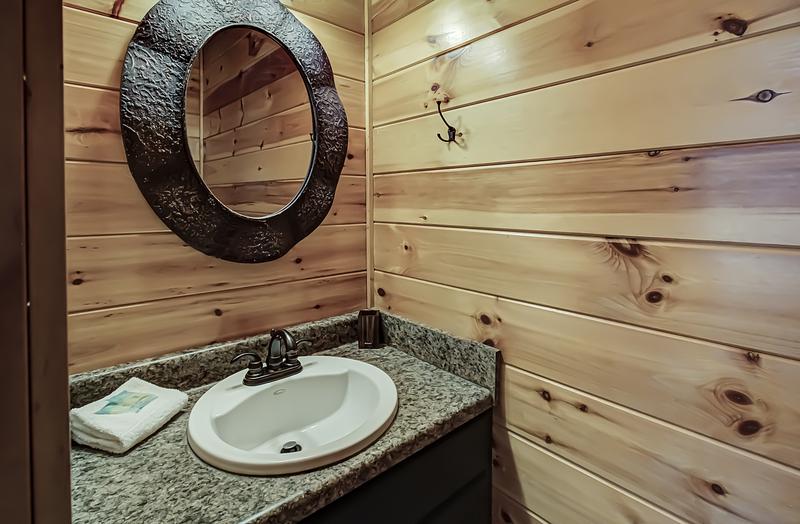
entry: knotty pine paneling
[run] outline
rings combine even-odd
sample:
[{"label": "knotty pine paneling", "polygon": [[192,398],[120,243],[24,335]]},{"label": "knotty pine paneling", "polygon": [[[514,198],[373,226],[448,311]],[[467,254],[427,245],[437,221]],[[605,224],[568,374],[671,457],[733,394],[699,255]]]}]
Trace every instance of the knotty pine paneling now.
[{"label": "knotty pine paneling", "polygon": [[[207,136],[218,134],[248,123],[271,116],[308,102],[308,96],[299,73],[293,73],[269,85],[245,96],[240,101],[226,105],[205,116],[204,131]],[[365,87],[363,82],[342,77],[335,76],[336,88],[347,114],[349,126],[363,129],[365,125],[365,110],[364,101]]]},{"label": "knotty pine paneling", "polygon": [[[237,183],[259,181],[271,178],[278,179],[290,175],[297,175],[297,158],[311,159],[312,143],[308,140],[301,142],[273,148],[260,150],[240,155],[230,156],[208,161],[204,165],[205,170],[204,175],[209,183],[215,184],[224,183]],[[363,131],[355,129],[349,129],[350,133],[347,156],[342,172],[346,175],[364,175],[365,143],[365,136]]]},{"label": "knotty pine paneling", "polygon": [[[90,160],[120,162],[126,162],[119,124],[119,91],[113,90],[67,84],[64,89],[65,105],[65,156],[71,160]],[[218,111],[206,116],[203,123],[204,133],[207,137],[229,131],[241,125],[243,118],[241,108],[243,104],[237,104],[221,118]],[[360,114],[364,112],[363,95],[363,84],[355,81],[350,85],[337,81],[337,86],[349,85],[349,93],[340,91],[348,116]],[[268,94],[259,91],[245,98],[245,107],[252,110],[249,114],[255,116],[250,120],[244,120],[245,124],[256,122],[275,113],[271,113],[261,116],[262,111],[267,112],[257,100],[263,98],[271,100],[279,98],[284,92]],[[360,153],[360,163],[364,163],[363,147],[364,135],[363,130],[350,127],[350,133],[355,153]],[[307,95],[302,91],[300,104],[308,100]],[[364,174],[364,166],[350,169]],[[280,118],[286,119],[288,113],[295,109],[289,108]],[[224,140],[233,136],[231,134],[215,140]],[[347,159],[353,164],[354,158]],[[354,101],[361,98],[360,104]]]},{"label": "knotty pine paneling", "polygon": [[68,238],[67,245],[67,263],[69,283],[69,311],[79,311],[154,300],[183,295],[361,271],[365,270],[365,227],[360,225],[322,226],[297,245],[286,255],[266,266],[259,264],[237,264],[208,256],[188,246],[172,233]]},{"label": "knotty pine paneling", "polygon": [[[281,0],[283,4],[293,10],[307,14],[359,33],[363,33],[364,26],[363,0],[337,0],[336,9],[331,9],[326,2],[318,0]],[[67,0],[63,4],[131,21],[138,22],[158,0]]]},{"label": "knotty pine paneling", "polygon": [[503,374],[500,409],[496,412],[499,420],[536,443],[632,492],[649,498],[661,507],[691,522],[755,523],[763,522],[792,524],[797,521],[797,494],[800,490],[800,472],[755,456],[743,454],[734,448],[691,433],[649,417],[587,395],[576,390],[506,365]]},{"label": "knotty pine paneling", "polygon": [[308,140],[313,130],[311,106],[307,103],[270,117],[237,127],[231,130],[204,139],[204,160],[209,161],[244,154],[291,143]]},{"label": "knotty pine paneling", "polygon": [[374,181],[375,221],[388,222],[605,235],[739,242],[758,244],[800,245],[800,142],[781,143],[703,148],[609,156],[570,160],[482,167],[375,176]]},{"label": "knotty pine paneling", "polygon": [[414,10],[431,2],[433,0],[371,0],[370,4],[370,14],[373,33],[389,25],[410,13]]},{"label": "knotty pine paneling", "polygon": [[800,359],[800,325],[796,317],[800,309],[800,250],[756,247],[729,247],[710,244],[688,244],[595,237],[563,236],[430,227],[375,224],[375,269],[568,310],[792,357]]},{"label": "knotty pine paneling", "polygon": [[[461,2],[451,0],[376,2],[388,13],[382,26],[373,11],[373,196],[375,269],[372,293],[376,306],[499,348],[516,382],[500,377],[506,416],[496,419],[493,522],[796,522],[800,511],[792,499],[800,463],[800,415],[793,401],[800,393],[799,266],[797,138],[800,40],[800,3],[793,0],[674,2],[608,0]],[[436,100],[459,133],[458,144],[444,145],[435,136],[446,129],[436,113]],[[747,21],[742,37],[722,28],[724,21],[733,18]],[[762,89],[781,93],[766,104],[753,100]]]},{"label": "knotty pine paneling", "polygon": [[500,490],[495,487],[492,493],[492,524],[506,524],[510,523],[517,524],[549,524]]},{"label": "knotty pine paneling", "polygon": [[[431,324],[462,337],[484,342],[500,349],[506,363],[526,370],[716,439],[800,468],[800,453],[796,447],[800,436],[800,410],[794,400],[800,396],[800,362],[793,360],[650,330],[593,317],[402,277],[377,271],[374,280],[376,305],[411,319]],[[757,422],[760,429],[752,434],[753,422],[739,428],[744,420]]]},{"label": "knotty pine paneling", "polygon": [[70,314],[68,318],[70,357],[70,372],[76,372],[99,368],[119,362],[122,357],[127,361],[150,357],[171,352],[178,348],[192,347],[264,332],[272,327],[286,326],[353,311],[364,307],[366,278],[364,273],[351,274],[179,297],[115,308]]},{"label": "knotty pine paneling", "polygon": [[[151,209],[139,191],[125,164],[82,162],[66,162],[66,178],[67,236],[89,236],[131,233],[164,232],[169,231]],[[341,176],[332,208],[322,225],[365,223],[365,178],[361,176]],[[237,194],[237,202],[246,202],[249,193],[258,189],[245,185],[239,185],[229,191]],[[285,194],[285,203],[292,195]],[[256,211],[260,208],[256,206],[250,209]],[[296,184],[291,184],[291,188],[296,188]]]},{"label": "knotty pine paneling", "polygon": [[[374,132],[374,173],[565,157],[640,150],[663,149],[694,145],[800,136],[800,27],[746,39],[684,55],[447,112],[446,116],[462,135],[458,145],[443,145],[435,136],[444,129],[438,114],[377,128]],[[737,99],[750,96],[764,89],[787,93],[766,103]],[[408,155],[399,144],[413,144],[415,155]]]},{"label": "knotty pine paneling", "polygon": [[536,508],[536,514],[552,523],[636,523],[640,522],[649,524],[674,523],[681,521],[629,492],[621,489],[510,432],[495,425],[493,433],[493,483],[529,508]]},{"label": "knotty pine paneling", "polygon": [[720,28],[730,12],[749,21],[746,37],[800,22],[800,4],[795,0],[770,0],[755,2],[748,0],[706,0],[699,6],[696,0],[663,1],[647,0],[636,2],[634,9],[629,2],[617,0],[580,0],[436,57],[373,82],[374,118],[375,125],[436,112],[436,100],[444,102],[443,108],[450,109],[492,98],[595,74],[636,63],[734,40],[741,38]]},{"label": "knotty pine paneling", "polygon": [[[64,11],[64,51],[65,81],[108,87],[118,87],[122,63],[127,45],[135,30],[136,23],[65,6]],[[333,66],[334,71],[339,75],[364,81],[364,36],[359,34],[305,14],[294,12],[295,16],[314,33],[324,47]],[[335,5],[327,9],[336,9]]]},{"label": "knotty pine paneling", "polygon": [[[127,0],[123,3],[100,0],[75,0],[64,7],[65,123],[67,214],[70,273],[65,281],[70,291],[70,370],[80,371],[261,332],[277,325],[288,325],[362,308],[365,301],[366,265],[365,134],[365,106],[363,21],[361,1],[347,0],[334,4],[296,0],[289,2],[299,18],[320,38],[334,65],[336,84],[349,117],[351,144],[345,171],[359,176],[342,176],[333,207],[322,227],[279,261],[260,265],[233,264],[210,258],[183,245],[149,209],[128,171],[119,129],[118,91],[121,60],[138,21],[153,4],[153,0]],[[246,101],[222,109],[202,122],[208,134],[215,134],[296,108],[307,98],[304,88],[296,104],[291,97],[279,97],[289,105],[277,108],[272,96],[279,92],[291,93],[299,77],[287,76],[283,86],[275,84],[251,94]],[[239,201],[248,202],[261,188],[245,184],[227,187]],[[228,143],[224,137],[218,139],[220,154]],[[295,128],[288,122],[280,129],[284,134]]]},{"label": "knotty pine paneling", "polygon": [[374,80],[408,65],[456,47],[471,40],[509,26],[527,18],[543,13],[560,5],[568,4],[570,0],[496,0],[491,2],[454,0],[437,0],[423,6],[390,25],[373,33],[372,71]]}]

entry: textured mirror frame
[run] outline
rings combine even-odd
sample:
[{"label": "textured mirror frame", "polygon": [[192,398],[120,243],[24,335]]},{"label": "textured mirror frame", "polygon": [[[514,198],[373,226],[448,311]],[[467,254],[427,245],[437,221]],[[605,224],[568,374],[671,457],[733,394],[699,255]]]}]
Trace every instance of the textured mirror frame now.
[{"label": "textured mirror frame", "polygon": [[[338,180],[345,161],[348,141],[348,125],[344,109],[335,88],[332,69],[326,53],[314,34],[277,0],[160,0],[147,14],[139,25],[129,45],[123,66],[120,96],[120,110],[122,133],[129,168],[140,190],[154,211],[169,228],[189,245],[208,255],[235,262],[254,263],[278,259],[319,226],[331,208]],[[300,191],[288,205],[275,214],[261,218],[247,217],[228,209],[211,192],[198,174],[189,149],[185,124],[185,93],[193,61],[206,41],[219,30],[238,26],[254,28],[274,38],[295,61],[308,90],[314,127],[312,159],[308,174]]]}]

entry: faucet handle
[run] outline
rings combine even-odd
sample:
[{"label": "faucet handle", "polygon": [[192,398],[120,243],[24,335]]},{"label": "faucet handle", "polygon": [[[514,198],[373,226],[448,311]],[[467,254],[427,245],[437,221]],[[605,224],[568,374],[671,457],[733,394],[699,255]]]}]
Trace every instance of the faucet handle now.
[{"label": "faucet handle", "polygon": [[244,358],[249,358],[250,360],[247,368],[248,370],[245,377],[250,378],[261,374],[263,369],[263,364],[259,355],[255,353],[251,352],[247,352],[238,355],[231,360],[231,364],[233,364],[240,360]]},{"label": "faucet handle", "polygon": [[302,344],[310,344],[313,342],[310,340],[297,340],[293,345],[291,349],[287,348],[285,363],[285,367],[294,367],[300,365],[298,358],[299,354],[298,347]]}]

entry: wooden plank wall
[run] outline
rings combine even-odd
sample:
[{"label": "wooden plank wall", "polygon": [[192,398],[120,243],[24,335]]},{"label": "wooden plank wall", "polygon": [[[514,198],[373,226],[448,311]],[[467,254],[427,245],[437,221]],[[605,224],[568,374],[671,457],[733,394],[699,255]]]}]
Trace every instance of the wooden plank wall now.
[{"label": "wooden plank wall", "polygon": [[287,0],[283,2],[319,37],[333,64],[337,85],[348,112],[351,139],[347,173],[342,177],[333,209],[322,226],[279,261],[258,265],[234,264],[206,256],[186,246],[159,221],[141,196],[128,171],[119,129],[118,94],[120,71],[126,48],[138,22],[156,0],[69,0],[64,2],[65,124],[70,368],[72,373],[256,333],[278,325],[288,325],[363,308],[366,295],[364,108],[364,13],[362,0],[319,2],[315,0]]},{"label": "wooden plank wall", "polygon": [[[503,360],[494,444],[494,522],[499,524],[617,522],[800,523],[800,155],[800,0],[494,0],[371,0],[371,30],[374,251],[373,299],[379,307],[500,348]],[[443,144],[435,135],[447,132],[435,109],[439,100],[459,134],[457,144]]]}]

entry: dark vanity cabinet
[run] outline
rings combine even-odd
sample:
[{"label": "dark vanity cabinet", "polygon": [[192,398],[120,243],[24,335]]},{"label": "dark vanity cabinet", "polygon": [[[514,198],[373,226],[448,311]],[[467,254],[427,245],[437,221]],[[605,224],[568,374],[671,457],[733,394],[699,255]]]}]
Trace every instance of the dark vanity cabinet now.
[{"label": "dark vanity cabinet", "polygon": [[344,524],[367,523],[394,524],[488,524],[491,519],[491,411],[488,411],[434,443],[416,453],[370,481],[303,520],[306,524]]}]

